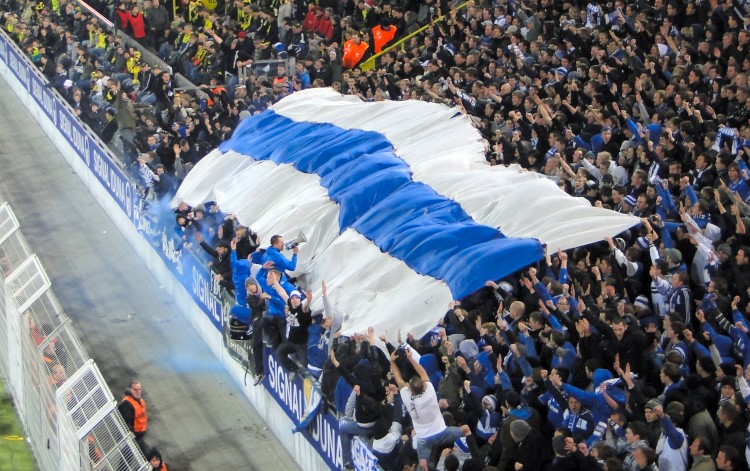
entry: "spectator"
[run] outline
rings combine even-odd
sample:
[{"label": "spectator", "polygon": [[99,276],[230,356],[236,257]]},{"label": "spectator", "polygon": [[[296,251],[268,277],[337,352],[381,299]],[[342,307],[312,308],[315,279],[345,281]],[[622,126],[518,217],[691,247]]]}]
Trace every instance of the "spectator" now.
[{"label": "spectator", "polygon": [[127,93],[120,89],[119,83],[112,84],[112,91],[116,96],[115,100],[116,108],[117,129],[124,148],[131,149],[135,138],[135,131],[136,119],[132,103]]},{"label": "spectator", "polygon": [[141,41],[145,39],[149,29],[146,18],[144,16],[140,11],[139,6],[133,6],[130,11],[130,14],[128,18],[128,30],[135,40]]},{"label": "spectator", "polygon": [[516,420],[511,424],[510,429],[511,437],[516,444],[516,450],[512,459],[514,462],[514,469],[530,471],[539,471],[545,468],[551,462],[548,446],[541,434],[536,430],[532,429],[526,421],[522,420]]},{"label": "spectator", "polygon": [[689,470],[694,471],[715,471],[716,469],[714,461],[711,457],[711,444],[709,443],[707,438],[701,436],[697,436],[692,442],[689,449],[693,462],[692,466]]},{"label": "spectator", "polygon": [[724,445],[720,447],[715,461],[717,470],[724,471],[733,471],[741,469],[741,458],[738,452],[733,446]]},{"label": "spectator", "polygon": [[57,363],[52,365],[50,369],[51,373],[48,377],[48,381],[51,386],[55,389],[59,388],[67,379],[67,377],[64,368],[61,364]]},{"label": "spectator", "polygon": [[[234,283],[232,279],[231,256],[231,248],[229,244],[221,242],[214,248],[207,243],[200,232],[195,232],[195,239],[200,245],[203,250],[212,257],[212,271],[214,274],[214,279],[223,287],[229,290],[234,290]],[[195,219],[196,214],[201,215],[204,211],[198,207],[192,214],[195,222],[200,221],[200,217]]]},{"label": "spectator", "polygon": [[664,409],[660,406],[656,406],[653,411],[660,420],[663,431],[656,448],[657,455],[659,456],[658,463],[659,469],[686,469],[688,462],[688,449],[687,438],[682,430],[675,425],[675,419],[679,419],[679,408],[668,409],[672,414],[665,414]]},{"label": "spectator", "polygon": [[156,448],[152,448],[148,453],[146,457],[150,465],[154,471],[167,471],[167,467],[165,462],[164,462],[161,454]]},{"label": "spectator", "polygon": [[279,235],[272,236],[270,246],[267,248],[262,260],[264,262],[272,262],[275,269],[280,270],[283,274],[287,271],[293,271],[296,269],[297,261],[297,255],[299,252],[299,247],[295,246],[292,250],[293,254],[291,259],[287,259],[281,252],[285,246],[283,237]]},{"label": "spectator", "polygon": [[[373,436],[375,429],[375,423],[382,414],[380,401],[384,399],[384,394],[371,381],[372,372],[365,367],[360,367],[358,374],[354,374],[337,361],[335,353],[331,351],[331,362],[339,371],[341,375],[353,388],[351,396],[347,404],[346,418],[339,421],[339,433],[341,438],[342,454],[344,469],[353,469],[351,450],[351,440],[354,435],[369,437]],[[350,406],[351,401],[354,405]]]},{"label": "spectator", "polygon": [[289,297],[293,290],[293,286],[284,279],[282,273],[274,269],[266,270],[262,269],[258,274],[260,286],[270,297],[267,301],[267,309],[262,321],[264,343],[273,350],[277,349],[285,337],[286,327],[286,317],[285,310]]},{"label": "spectator", "polygon": [[588,438],[593,433],[595,424],[590,411],[583,409],[581,402],[574,397],[568,397],[568,407],[563,414],[563,422],[574,436]]},{"label": "spectator", "polygon": [[[276,351],[279,361],[286,370],[293,372],[297,372],[300,366],[304,367],[308,364],[307,360],[308,332],[312,322],[312,318],[309,305],[312,299],[312,292],[307,290],[304,303],[302,303],[302,296],[299,291],[295,290],[289,294],[286,321],[287,328],[286,339],[279,346]],[[294,354],[294,360],[290,357]]]},{"label": "spectator", "polygon": [[257,281],[253,277],[248,277],[245,282],[247,293],[247,305],[251,310],[251,327],[253,331],[253,348],[255,372],[255,385],[261,384],[264,374],[263,359],[262,336],[262,321],[264,317],[265,301],[270,298],[268,294],[264,295]]},{"label": "spectator", "polygon": [[563,389],[569,395],[577,399],[585,406],[591,409],[595,426],[592,439],[601,437],[605,430],[607,423],[612,411],[618,407],[624,405],[624,394],[619,387],[610,387],[608,381],[612,379],[611,373],[605,369],[597,369],[593,375],[593,384],[596,390],[592,392],[584,391],[569,384],[563,384],[559,376],[551,376],[550,380],[555,387],[559,389]]},{"label": "spectator", "polygon": [[555,454],[555,458],[549,469],[552,471],[565,471],[569,470],[594,471],[600,469],[598,464],[592,456],[583,454],[578,448],[572,437],[557,436],[552,439],[552,446]]},{"label": "spectator", "polygon": [[313,317],[313,321],[308,331],[308,349],[307,353],[308,365],[308,369],[313,376],[319,378],[322,372],[324,364],[328,355],[330,340],[330,329],[333,323],[333,316],[319,314]]},{"label": "spectator", "polygon": [[160,4],[160,0],[151,0],[151,7],[144,11],[144,15],[148,26],[148,30],[151,37],[151,44],[158,48],[165,31],[169,26],[169,15],[164,6]]},{"label": "spectator", "polygon": [[736,406],[729,402],[724,402],[719,407],[717,417],[719,424],[719,439],[720,443],[734,447],[737,451],[743,448],[744,431],[747,429],[747,423],[739,413]]},{"label": "spectator", "polygon": [[401,398],[413,422],[416,434],[417,450],[418,459],[422,468],[426,469],[433,448],[453,443],[457,439],[463,436],[465,432],[457,427],[447,427],[439,407],[435,390],[426,371],[417,361],[411,348],[407,348],[401,351],[417,374],[409,379],[407,384],[401,376],[401,371],[397,364],[397,356],[395,351],[391,356],[390,361],[392,374],[400,391]]},{"label": "spectator", "polygon": [[295,74],[295,90],[307,89],[311,87],[311,82],[309,73],[302,62],[297,62],[295,66],[296,69]]},{"label": "spectator", "polygon": [[[740,468],[745,424],[736,388],[744,388],[734,364],[744,369],[750,360],[744,307],[750,282],[746,201],[750,139],[747,102],[747,14],[741,5],[710,2],[610,5],[593,0],[583,8],[547,1],[504,4],[486,8],[471,4],[454,12],[439,2],[395,7],[379,0],[314,6],[284,0],[275,11],[241,3],[217,10],[181,9],[171,26],[158,0],[141,14],[132,2],[115,3],[103,12],[138,37],[131,18],[145,17],[143,42],[180,72],[190,72],[197,89],[180,91],[172,75],[137,61],[127,42],[103,31],[91,16],[64,6],[65,16],[26,2],[3,4],[2,26],[51,79],[52,85],[86,123],[108,143],[119,132],[114,144],[127,161],[145,154],[142,187],[150,187],[165,202],[185,175],[208,152],[230,136],[243,116],[259,113],[288,94],[310,87],[329,86],[369,101],[412,99],[444,104],[471,118],[486,145],[488,163],[517,166],[554,180],[562,190],[606,208],[643,217],[641,225],[602,243],[555,254],[533,267],[538,278],[526,269],[508,278],[500,309],[488,291],[486,305],[464,298],[441,320],[446,335],[409,340],[410,348],[427,359],[447,422],[470,423],[472,439],[492,464],[513,465],[515,443],[509,428],[522,416],[543,432],[569,426],[578,441],[589,432],[588,413],[595,417],[598,433],[591,434],[592,456],[558,440],[556,462],[587,466],[595,454],[610,470],[622,465],[599,440],[602,432],[617,444],[624,440],[608,422],[614,417],[623,434],[645,419],[649,448],[634,447],[626,465],[648,470],[656,461],[686,469],[688,447],[703,435],[712,446],[722,445],[716,459],[718,469]],[[289,279],[287,271],[297,271],[296,258],[282,256],[284,241],[278,238],[256,262],[273,262],[278,275],[268,266],[246,285],[254,244],[241,237],[235,246],[237,263],[246,262],[240,273],[224,271],[236,286],[243,323],[234,328],[270,333],[283,346],[306,331],[287,324],[287,310],[307,288]],[[326,384],[340,375],[327,360],[332,347],[350,352],[338,358],[349,370],[363,339],[334,338],[343,318],[325,294],[326,315],[313,315],[307,333],[308,369]],[[231,241],[233,228],[224,227],[223,214],[182,208],[161,223],[178,249],[193,250],[191,233],[198,230],[211,246]],[[444,14],[443,18],[393,50],[387,45]],[[399,464],[409,464],[409,448],[388,444],[379,449],[400,452]],[[256,383],[263,379],[262,347],[255,343]],[[492,414],[505,407],[509,413],[495,433]],[[298,56],[293,77],[288,77],[284,54]],[[406,432],[413,421],[410,416],[393,419]],[[620,378],[599,382],[613,364]],[[385,371],[373,372],[385,390]],[[368,55],[386,50],[370,65]],[[44,355],[57,362],[53,346]],[[673,416],[669,427],[662,406]],[[400,364],[408,377],[412,366]],[[500,406],[491,413],[492,397]],[[266,71],[258,61],[271,61]]]},{"label": "spectator", "polygon": [[639,471],[658,471],[658,467],[656,465],[656,455],[655,451],[651,448],[636,448],[634,451],[635,462]]}]

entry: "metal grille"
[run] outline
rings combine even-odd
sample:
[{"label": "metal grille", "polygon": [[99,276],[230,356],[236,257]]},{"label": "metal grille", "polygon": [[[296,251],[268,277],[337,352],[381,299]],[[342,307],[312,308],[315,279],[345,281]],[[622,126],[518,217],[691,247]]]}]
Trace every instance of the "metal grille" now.
[{"label": "metal grille", "polygon": [[114,409],[114,399],[111,393],[99,378],[92,366],[90,361],[74,381],[70,381],[59,390],[58,397],[62,397],[77,434],[91,429],[95,423]]},{"label": "metal grille", "polygon": [[[110,414],[96,425],[87,436],[81,440],[81,446],[87,450],[93,470],[144,470],[149,469],[140,449],[132,439],[132,435],[124,423],[119,413],[114,412]],[[91,449],[93,444],[95,448]]]},{"label": "metal grille", "polygon": [[6,307],[7,291],[1,275],[0,276],[0,379],[5,375],[9,367],[9,348],[12,343],[9,337],[11,333],[8,324],[9,320],[7,317],[6,310],[2,308]]},{"label": "metal grille", "polygon": [[25,311],[44,291],[50,287],[50,282],[39,261],[36,256],[32,256],[23,263],[7,277],[6,284],[10,289],[16,305],[19,311]]},{"label": "metal grille", "polygon": [[54,293],[50,290],[46,290],[34,301],[24,313],[24,315],[28,320],[32,332],[34,327],[41,331],[42,335],[48,335],[60,326],[68,319],[65,315]]},{"label": "metal grille", "polygon": [[125,471],[150,469],[132,435],[122,421],[111,393],[95,364],[88,356],[50,287],[49,279],[36,257],[32,255],[9,207],[0,204],[0,340],[0,367],[15,401],[39,468],[44,471],[112,470]]},{"label": "metal grille", "polygon": [[252,75],[258,76],[275,76],[279,66],[284,66],[287,72],[288,73],[294,69],[296,62],[294,58],[290,58],[286,59],[280,59],[256,61],[251,65],[238,68],[238,75],[241,85]]},{"label": "metal grille", "polygon": [[21,341],[23,368],[23,396],[25,417],[24,423],[27,428],[27,434],[30,440],[41,469],[53,469],[57,466],[59,458],[57,429],[58,411],[56,406],[54,393],[51,389],[55,380],[48,372],[47,363],[52,370],[54,344],[46,345],[46,351],[40,349],[29,330],[22,332]]},{"label": "metal grille", "polygon": [[7,203],[3,203],[0,207],[0,244],[2,244],[8,236],[9,236],[19,228],[19,224],[15,216],[10,207]]},{"label": "metal grille", "polygon": [[3,276],[7,278],[10,274],[29,258],[32,253],[25,239],[20,231],[16,231],[8,236],[0,245],[0,267],[2,270]]},{"label": "metal grille", "polygon": [[67,318],[65,323],[61,325],[49,335],[46,336],[38,346],[39,350],[39,354],[44,360],[48,373],[52,375],[52,369],[55,364],[61,365],[65,370],[67,378],[83,366],[88,360],[87,356],[70,324]]}]

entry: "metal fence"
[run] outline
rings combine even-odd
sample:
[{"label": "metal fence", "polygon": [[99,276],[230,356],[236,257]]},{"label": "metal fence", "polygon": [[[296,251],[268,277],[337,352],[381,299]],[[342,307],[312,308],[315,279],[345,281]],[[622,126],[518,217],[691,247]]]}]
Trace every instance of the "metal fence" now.
[{"label": "metal fence", "polygon": [[0,371],[18,412],[39,468],[44,471],[103,470],[129,471],[150,469],[132,434],[125,425],[116,407],[117,403],[93,360],[88,356],[50,287],[51,283],[37,257],[33,254],[19,229],[19,224],[8,204],[2,204],[0,211]]},{"label": "metal fence", "polygon": [[284,66],[287,72],[287,75],[293,75],[296,62],[294,57],[283,59],[277,59],[256,61],[250,65],[238,68],[238,76],[240,84],[244,84],[252,75],[259,76],[265,76],[276,77],[279,66]]}]

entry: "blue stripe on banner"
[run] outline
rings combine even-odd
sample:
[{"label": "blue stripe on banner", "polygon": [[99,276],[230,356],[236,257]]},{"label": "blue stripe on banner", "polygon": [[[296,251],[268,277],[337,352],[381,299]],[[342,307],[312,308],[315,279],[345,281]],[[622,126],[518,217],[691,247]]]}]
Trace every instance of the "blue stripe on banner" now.
[{"label": "blue stripe on banner", "polygon": [[291,165],[300,172],[318,175],[330,198],[340,206],[339,231],[353,228],[385,252],[405,263],[415,272],[445,281],[455,298],[459,299],[482,287],[487,280],[497,280],[539,260],[543,255],[542,245],[535,239],[508,238],[497,229],[476,223],[459,204],[438,194],[429,186],[412,180],[409,165],[395,155],[392,144],[381,134],[369,131],[343,129],[334,125],[294,121],[270,111],[243,120],[230,140],[219,146],[222,152],[232,150],[256,159]]}]

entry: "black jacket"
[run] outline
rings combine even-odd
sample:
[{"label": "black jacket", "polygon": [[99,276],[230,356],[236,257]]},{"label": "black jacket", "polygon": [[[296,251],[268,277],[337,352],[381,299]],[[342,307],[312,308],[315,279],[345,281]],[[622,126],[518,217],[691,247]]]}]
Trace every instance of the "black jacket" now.
[{"label": "black jacket", "polygon": [[548,469],[551,471],[597,471],[600,469],[597,461],[593,456],[584,456],[579,450],[564,457],[557,457]]},{"label": "black jacket", "polygon": [[512,460],[511,466],[516,462],[523,464],[523,471],[540,471],[547,468],[552,459],[552,451],[549,441],[536,430],[532,429],[526,437],[518,444]]},{"label": "black jacket", "polygon": [[232,270],[231,265],[230,254],[228,251],[224,256],[220,256],[217,250],[212,247],[204,241],[199,244],[213,259],[212,266],[212,270],[216,273],[222,275],[222,280],[220,284],[227,289],[234,289],[234,285],[232,279]]},{"label": "black jacket", "polygon": [[361,424],[366,424],[375,423],[380,416],[380,402],[372,396],[378,392],[376,388],[366,376],[367,372],[358,371],[359,375],[354,375],[347,367],[340,363],[337,370],[348,383],[353,386],[359,386],[361,392],[356,396],[355,415],[356,421]]}]

